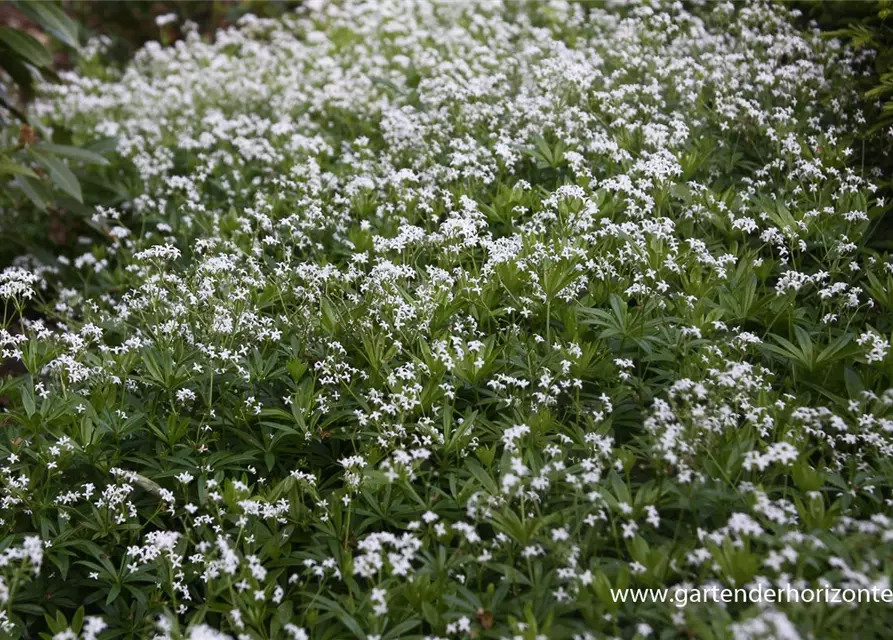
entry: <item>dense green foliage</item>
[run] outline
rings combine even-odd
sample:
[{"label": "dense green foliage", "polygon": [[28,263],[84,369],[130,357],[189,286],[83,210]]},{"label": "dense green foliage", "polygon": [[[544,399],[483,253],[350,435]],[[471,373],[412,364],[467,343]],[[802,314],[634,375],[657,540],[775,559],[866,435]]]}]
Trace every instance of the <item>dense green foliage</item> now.
[{"label": "dense green foliage", "polygon": [[[866,119],[860,135],[862,139],[861,152],[870,164],[883,170],[884,178],[879,183],[883,195],[889,199],[891,193],[889,177],[893,167],[893,157],[890,152],[893,135],[893,4],[888,0],[875,0],[860,2],[850,2],[837,0],[821,2],[813,0],[795,3],[803,8],[802,20],[806,18],[823,30],[824,37],[840,39],[858,53],[854,86],[863,93]],[[867,242],[871,246],[880,250],[893,249],[893,223],[889,217],[873,228]]]},{"label": "dense green foliage", "polygon": [[[49,141],[61,136],[77,148],[110,138],[89,207],[67,209],[83,226],[69,250],[22,255],[0,275],[3,356],[22,370],[0,382],[6,405],[0,449],[0,626],[9,637],[80,638],[298,639],[699,637],[720,639],[883,636],[893,622],[889,603],[721,603],[698,601],[712,586],[890,588],[893,494],[893,261],[868,241],[888,208],[877,188],[886,176],[859,152],[867,124],[856,76],[861,55],[798,24],[782,5],[646,4],[618,9],[579,2],[315,1],[280,19],[244,18],[208,43],[188,26],[180,43],[145,45],[123,71],[97,62],[105,42],[91,41],[78,69],[43,87],[33,110]],[[619,602],[611,590],[628,586],[682,589],[689,604]],[[32,211],[16,192],[0,194],[2,213]]]},{"label": "dense green foliage", "polygon": [[866,91],[866,98],[878,100],[878,115],[869,122],[868,132],[884,134],[887,139],[893,136],[887,130],[893,123],[893,3],[888,0],[876,0],[861,2],[847,2],[836,0],[828,2],[801,2],[805,15],[816,21],[828,37],[841,38],[857,50],[869,50],[872,54],[864,67],[860,83]]},{"label": "dense green foliage", "polygon": [[[8,11],[16,11],[21,20],[30,20],[34,26],[29,30],[13,23],[0,26],[0,66],[5,82],[0,82],[0,108],[4,117],[0,133],[0,186],[4,190],[3,215],[0,219],[0,265],[5,266],[22,253],[34,255],[51,264],[69,241],[72,214],[90,215],[92,209],[84,204],[83,175],[96,179],[89,169],[109,164],[102,153],[115,146],[95,140],[87,147],[81,148],[69,146],[70,136],[60,131],[53,137],[43,124],[29,113],[29,106],[34,97],[37,83],[43,81],[58,82],[59,78],[54,68],[53,46],[70,52],[80,50],[80,28],[59,7],[51,3],[18,2],[4,7]],[[108,191],[94,184],[88,184],[88,205],[99,201],[112,204]],[[46,247],[48,238],[56,247],[56,252]],[[49,49],[35,34],[52,43]]]}]

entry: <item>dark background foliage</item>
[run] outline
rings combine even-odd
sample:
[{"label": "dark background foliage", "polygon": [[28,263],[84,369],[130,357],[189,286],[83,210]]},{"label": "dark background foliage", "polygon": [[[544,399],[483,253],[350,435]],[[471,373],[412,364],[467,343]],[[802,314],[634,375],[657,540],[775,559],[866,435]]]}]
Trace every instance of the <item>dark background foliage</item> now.
[{"label": "dark background foliage", "polygon": [[[72,0],[65,3],[70,15],[81,23],[89,32],[107,35],[113,39],[111,53],[114,60],[118,62],[126,61],[145,42],[159,39],[159,28],[155,22],[156,17],[170,13],[176,13],[180,20],[194,21],[203,35],[210,37],[216,30],[231,25],[241,16],[250,13],[263,17],[275,17],[300,4],[294,0],[177,1],[159,2],[140,0],[129,2],[100,2],[93,0]],[[178,38],[180,34],[177,26],[173,24],[163,27],[161,36],[169,41]]]},{"label": "dark background foliage", "polygon": [[[889,176],[893,167],[893,157],[890,153],[890,142],[893,138],[893,3],[889,0],[865,1],[841,0],[811,0],[791,3],[803,12],[803,20],[816,23],[829,38],[838,38],[858,49],[874,51],[874,55],[863,69],[862,86],[866,100],[865,153],[871,156],[872,163],[884,169],[885,180],[881,186],[889,193],[890,185]],[[880,251],[893,249],[893,223],[887,214],[874,229],[871,244]]]}]

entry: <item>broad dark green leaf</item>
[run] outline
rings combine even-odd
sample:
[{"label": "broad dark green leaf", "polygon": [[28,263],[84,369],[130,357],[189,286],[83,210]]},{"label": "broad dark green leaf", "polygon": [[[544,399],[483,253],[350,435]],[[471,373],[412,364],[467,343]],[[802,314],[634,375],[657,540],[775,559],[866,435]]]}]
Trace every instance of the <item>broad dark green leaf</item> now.
[{"label": "broad dark green leaf", "polygon": [[0,158],[0,174],[11,175],[20,175],[35,178],[39,177],[34,172],[34,171],[27,167],[16,163],[10,160],[4,158]]},{"label": "broad dark green leaf", "polygon": [[27,65],[19,57],[8,55],[0,55],[0,68],[7,72],[15,83],[21,95],[22,102],[29,102],[33,96],[34,86],[34,76]]},{"label": "broad dark green leaf", "polygon": [[37,39],[23,31],[9,27],[4,26],[0,28],[0,43],[30,64],[40,67],[49,65],[52,61],[52,55]]},{"label": "broad dark green leaf", "polygon": [[13,182],[40,210],[46,211],[49,202],[52,198],[47,192],[43,184],[37,179],[22,175],[17,175]]},{"label": "broad dark green leaf", "polygon": [[49,2],[20,1],[16,4],[24,14],[37,22],[65,44],[75,49],[79,48],[78,26],[72,19],[68,17],[62,9],[53,3]]},{"label": "broad dark green leaf", "polygon": [[32,154],[46,169],[50,178],[56,186],[74,198],[79,202],[83,202],[82,192],[79,182],[74,174],[63,161],[47,153],[32,150]]},{"label": "broad dark green leaf", "polygon": [[109,161],[101,155],[95,152],[85,149],[77,147],[43,142],[34,145],[34,148],[47,152],[51,154],[77,160],[89,164],[108,165]]}]

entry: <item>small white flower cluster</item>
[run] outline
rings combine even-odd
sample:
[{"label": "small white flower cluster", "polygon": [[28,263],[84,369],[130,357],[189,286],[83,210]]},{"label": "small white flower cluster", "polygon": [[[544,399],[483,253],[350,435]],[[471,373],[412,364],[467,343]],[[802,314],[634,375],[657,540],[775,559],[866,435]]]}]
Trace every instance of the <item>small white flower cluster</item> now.
[{"label": "small white flower cluster", "polygon": [[158,27],[162,27],[176,22],[178,18],[177,13],[169,13],[167,14],[160,15],[155,18],[155,22]]},{"label": "small white flower cluster", "polygon": [[865,331],[857,338],[857,344],[867,349],[867,353],[865,355],[866,361],[870,364],[883,361],[886,357],[890,350],[890,342],[877,333],[872,331]]},{"label": "small white flower cluster", "polygon": [[0,274],[0,297],[7,300],[11,299],[24,300],[32,298],[35,295],[34,286],[41,282],[41,278],[37,275],[27,270],[17,267],[6,267]]},{"label": "small white flower cluster", "polygon": [[785,442],[778,442],[769,446],[765,452],[761,454],[755,451],[751,451],[747,452],[743,464],[744,468],[750,470],[757,467],[761,472],[774,463],[785,465],[790,465],[799,457],[800,453],[792,444]]},{"label": "small white flower cluster", "polygon": [[34,575],[39,574],[43,560],[44,552],[44,544],[38,536],[27,536],[19,546],[13,545],[9,547],[0,553],[0,569],[4,569],[15,563],[18,563],[27,567],[28,571]]},{"label": "small white flower cluster", "polygon": [[421,540],[409,533],[405,533],[399,537],[390,533],[383,532],[370,534],[358,543],[358,549],[361,553],[354,558],[354,573],[365,578],[370,578],[385,572],[398,576],[408,576],[412,568],[412,562],[416,554],[422,545]]}]

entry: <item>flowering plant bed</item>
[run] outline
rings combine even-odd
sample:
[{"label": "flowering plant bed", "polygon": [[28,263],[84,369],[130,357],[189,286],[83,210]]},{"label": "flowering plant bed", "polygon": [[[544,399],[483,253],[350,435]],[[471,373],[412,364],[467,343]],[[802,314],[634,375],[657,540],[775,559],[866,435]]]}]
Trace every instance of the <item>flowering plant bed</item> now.
[{"label": "flowering plant bed", "polygon": [[796,28],[785,6],[707,4],[691,14],[679,4],[606,8],[582,3],[393,1],[311,3],[280,19],[245,18],[206,43],[193,31],[169,47],[149,43],[121,73],[90,61],[43,90],[34,110],[45,125],[82,145],[110,137],[107,165],[91,169],[118,201],[73,209],[82,241],[49,260],[26,254],[1,275],[3,357],[18,368],[2,381],[0,621],[9,638],[524,638],[777,638],[881,636],[893,620],[889,603],[750,603],[619,601],[618,588],[889,588],[891,568],[893,262],[871,239],[886,209],[873,161],[859,153],[865,118],[854,80],[861,59],[835,41]]}]

